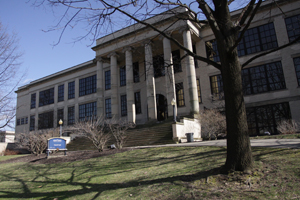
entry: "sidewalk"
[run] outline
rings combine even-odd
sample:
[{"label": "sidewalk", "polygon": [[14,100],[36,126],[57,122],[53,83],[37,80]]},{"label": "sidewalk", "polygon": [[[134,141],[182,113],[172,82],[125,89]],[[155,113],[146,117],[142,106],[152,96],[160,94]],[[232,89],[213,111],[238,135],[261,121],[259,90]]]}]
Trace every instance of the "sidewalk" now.
[{"label": "sidewalk", "polygon": [[[300,139],[252,139],[251,142],[251,146],[254,147],[261,147],[280,148],[300,148]],[[162,145],[142,146],[137,146],[133,148],[145,148],[162,147],[166,147],[171,146],[169,147],[176,146],[189,146],[193,147],[202,146],[226,146],[226,140],[213,140],[209,141],[194,142],[186,143],[170,144]]]}]

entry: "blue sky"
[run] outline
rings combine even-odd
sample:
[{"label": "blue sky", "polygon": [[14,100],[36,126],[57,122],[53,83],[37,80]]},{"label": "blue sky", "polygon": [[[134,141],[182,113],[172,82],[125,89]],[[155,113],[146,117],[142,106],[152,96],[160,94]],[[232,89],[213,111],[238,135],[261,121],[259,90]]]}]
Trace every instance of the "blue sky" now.
[{"label": "blue sky", "polygon": [[23,52],[21,69],[27,71],[27,75],[20,85],[28,84],[30,81],[38,79],[51,74],[79,64],[95,58],[95,54],[91,47],[91,41],[85,40],[74,44],[74,38],[84,34],[83,30],[79,26],[74,28],[74,29],[65,33],[61,41],[56,47],[52,45],[58,41],[60,33],[59,31],[54,31],[45,33],[41,30],[47,30],[58,22],[59,18],[59,13],[53,13],[49,7],[42,7],[36,8],[31,5],[32,1],[28,2],[24,0],[0,0],[0,20],[2,23],[7,28],[9,32],[15,32],[19,39],[19,50]]}]

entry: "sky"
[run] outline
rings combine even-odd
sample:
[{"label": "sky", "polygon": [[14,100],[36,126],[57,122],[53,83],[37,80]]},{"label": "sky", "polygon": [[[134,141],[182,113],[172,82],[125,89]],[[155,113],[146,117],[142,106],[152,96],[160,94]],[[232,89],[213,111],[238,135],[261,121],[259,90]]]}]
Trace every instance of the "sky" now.
[{"label": "sky", "polygon": [[21,70],[26,71],[26,75],[20,84],[20,86],[27,84],[31,81],[41,78],[65,69],[82,63],[91,60],[95,57],[95,53],[90,47],[95,46],[95,42],[90,46],[92,41],[86,40],[74,43],[74,38],[84,34],[84,31],[78,26],[71,31],[65,32],[59,45],[53,46],[59,40],[60,32],[58,31],[45,32],[42,30],[49,30],[49,28],[57,23],[59,19],[59,13],[53,13],[49,7],[36,7],[32,6],[32,1],[24,0],[0,0],[0,20],[3,26],[7,28],[8,33],[16,33],[19,40],[19,51],[24,53],[24,54],[21,60]]}]

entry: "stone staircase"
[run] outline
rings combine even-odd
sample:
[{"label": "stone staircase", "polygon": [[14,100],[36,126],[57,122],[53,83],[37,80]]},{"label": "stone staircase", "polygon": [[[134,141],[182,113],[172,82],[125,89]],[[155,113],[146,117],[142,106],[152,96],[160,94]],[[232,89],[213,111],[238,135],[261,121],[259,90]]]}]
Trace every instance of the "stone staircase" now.
[{"label": "stone staircase", "polygon": [[[155,123],[142,125],[138,125],[136,128],[128,130],[128,136],[129,134],[127,141],[124,146],[126,147],[137,146],[155,145],[162,144],[170,144],[175,142],[172,139],[173,135],[172,130],[172,123],[174,123],[170,120],[166,120],[166,121],[159,123]],[[95,150],[95,148],[92,143],[91,141],[86,138],[82,137],[78,137],[73,140],[67,145],[67,149],[72,151],[73,150]],[[110,141],[109,141],[107,145],[110,145],[114,143],[114,140]]]}]

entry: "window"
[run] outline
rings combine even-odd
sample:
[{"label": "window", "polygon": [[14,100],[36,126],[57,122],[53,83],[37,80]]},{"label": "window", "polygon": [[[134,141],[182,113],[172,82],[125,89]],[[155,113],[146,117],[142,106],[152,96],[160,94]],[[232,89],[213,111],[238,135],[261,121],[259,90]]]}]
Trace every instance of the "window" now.
[{"label": "window", "polygon": [[94,93],[96,93],[97,83],[97,79],[96,75],[92,75],[94,76],[87,77],[79,80],[79,96],[82,96]]},{"label": "window", "polygon": [[172,51],[172,55],[173,65],[174,73],[181,72],[182,72],[181,62],[180,55],[180,50],[174,50],[176,51]]},{"label": "window", "polygon": [[107,90],[111,89],[111,75],[110,70],[106,71],[105,72],[105,90]]},{"label": "window", "polygon": [[39,107],[51,104],[55,103],[54,102],[54,88],[51,88],[40,92],[39,95]]},{"label": "window", "polygon": [[121,95],[121,116],[127,116],[127,99],[126,95]]},{"label": "window", "polygon": [[36,108],[36,93],[32,94],[31,95],[31,109]]},{"label": "window", "polygon": [[254,136],[261,134],[267,131],[273,134],[277,134],[277,123],[285,119],[290,119],[291,117],[289,103],[280,103],[278,104],[274,104],[256,107],[254,107],[246,108],[247,116],[248,127],[249,131],[249,135]]},{"label": "window", "polygon": [[111,118],[112,117],[111,112],[111,99],[109,98],[110,99],[105,99],[105,108],[106,118]]},{"label": "window", "polygon": [[23,117],[25,118],[21,118],[17,119],[17,127],[19,125],[28,124],[28,117]]},{"label": "window", "polygon": [[72,107],[68,107],[68,125],[73,125],[75,122],[75,108],[73,105]]},{"label": "window", "polygon": [[72,99],[75,98],[75,81],[71,82],[69,82],[68,85],[68,99]]},{"label": "window", "polygon": [[195,80],[197,81],[197,85],[198,97],[198,102],[201,103],[202,103],[201,93],[200,84],[200,80],[199,79]]},{"label": "window", "polygon": [[158,55],[154,57],[153,58],[153,63],[154,73],[154,77],[157,78],[163,76],[165,76],[165,72],[164,59],[163,55]]},{"label": "window", "polygon": [[220,75],[215,75],[217,76],[212,76],[210,77],[211,89],[212,99],[215,100],[223,99],[224,97],[223,84],[222,80],[222,76]]},{"label": "window", "polygon": [[61,126],[59,124],[60,118],[64,123],[64,109],[58,109],[57,112],[57,127]]},{"label": "window", "polygon": [[38,115],[38,127],[39,131],[41,129],[53,128],[53,111],[49,111],[51,112],[42,113]]},{"label": "window", "polygon": [[135,102],[135,106],[136,114],[140,114],[141,112],[141,101],[140,92],[135,92],[134,94]]},{"label": "window", "polygon": [[64,101],[64,85],[59,85],[58,88],[58,102]]},{"label": "window", "polygon": [[300,13],[299,15],[293,16],[285,19],[286,27],[289,39],[290,42],[294,40],[298,37],[300,36]]},{"label": "window", "polygon": [[22,120],[18,119],[17,120],[17,126],[21,124],[20,120],[21,121]]},{"label": "window", "polygon": [[120,67],[120,86],[125,86],[126,84],[126,67],[124,66],[122,67]]},{"label": "window", "polygon": [[21,118],[21,125],[25,124],[25,118]]},{"label": "window", "polygon": [[183,84],[184,83],[177,83],[175,84],[176,90],[176,95],[177,103],[177,107],[181,107],[185,105],[184,99]]},{"label": "window", "polygon": [[241,56],[252,54],[257,52],[264,51],[275,48],[278,46],[277,41],[275,30],[273,23],[268,23],[270,24],[267,24],[249,29],[245,32],[244,36],[240,43],[238,45],[238,55]]},{"label": "window", "polygon": [[244,95],[255,94],[260,93],[277,90],[284,89],[286,88],[281,62],[273,62],[275,63],[271,63],[245,69],[242,70],[242,76]]},{"label": "window", "polygon": [[25,120],[25,124],[28,124],[28,117],[26,117]]},{"label": "window", "polygon": [[92,102],[90,103],[79,105],[79,120],[81,121],[85,121],[90,120],[94,118],[96,118],[97,114],[97,102]]},{"label": "window", "polygon": [[35,129],[35,116],[33,115],[31,116],[30,117],[30,124],[29,131],[34,131]]},{"label": "window", "polygon": [[299,87],[300,85],[300,57],[296,57],[298,58],[294,58],[294,64],[297,78]]},{"label": "window", "polygon": [[134,63],[133,64],[133,74],[134,82],[136,83],[140,81],[139,76],[139,64],[140,63],[136,62]]},{"label": "window", "polygon": [[[263,25],[249,29],[245,32],[244,36],[240,42],[237,47],[238,52],[238,56],[242,56],[251,54],[272,49],[278,47],[275,29],[273,23],[269,23],[264,25]],[[210,59],[215,61],[216,62],[220,62],[220,59],[219,54],[217,48],[217,44],[216,40],[212,40],[207,42],[206,41],[206,45],[207,57]]]}]

